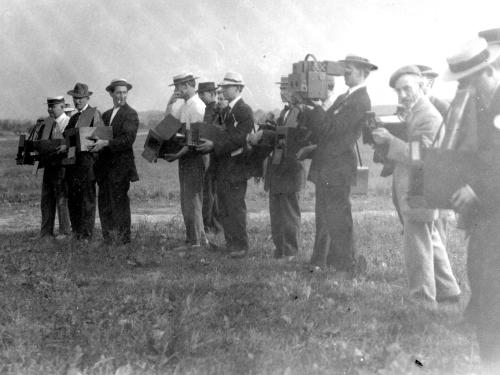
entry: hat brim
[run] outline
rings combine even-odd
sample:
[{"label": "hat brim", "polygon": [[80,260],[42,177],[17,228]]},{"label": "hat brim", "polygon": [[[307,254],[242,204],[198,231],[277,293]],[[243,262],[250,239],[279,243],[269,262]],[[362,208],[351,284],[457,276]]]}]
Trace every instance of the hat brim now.
[{"label": "hat brim", "polygon": [[82,98],[91,96],[94,93],[91,91],[89,91],[87,95],[83,95],[76,93],[72,90],[71,90],[67,92],[67,95],[69,95],[76,98]]},{"label": "hat brim", "polygon": [[182,79],[177,82],[167,85],[169,86],[173,86],[187,82],[189,82],[189,81],[198,79],[201,77],[194,77],[192,78]]},{"label": "hat brim", "polygon": [[219,83],[218,84],[219,87],[230,86],[245,86],[244,82],[237,82],[227,81],[223,81]]},{"label": "hat brim", "polygon": [[338,63],[344,64],[348,63],[352,63],[365,66],[369,68],[370,71],[378,70],[378,66],[375,65],[371,63],[362,61],[354,60],[339,60]]},{"label": "hat brim", "polygon": [[127,88],[127,90],[131,90],[133,86],[129,83],[122,84],[124,83],[122,82],[116,82],[118,83],[108,85],[105,90],[108,92],[111,92],[114,87],[121,86],[126,86]]},{"label": "hat brim", "polygon": [[490,65],[497,60],[500,56],[500,44],[496,45],[489,45],[488,47],[490,54],[487,61],[485,61],[469,69],[459,72],[452,72],[448,67],[441,76],[442,81],[458,81],[471,75],[477,72]]}]

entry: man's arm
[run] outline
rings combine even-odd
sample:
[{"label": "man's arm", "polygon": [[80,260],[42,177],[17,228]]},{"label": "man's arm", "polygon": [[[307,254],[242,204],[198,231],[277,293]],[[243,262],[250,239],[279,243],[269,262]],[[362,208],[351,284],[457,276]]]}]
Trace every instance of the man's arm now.
[{"label": "man's arm", "polygon": [[129,111],[122,125],[121,131],[117,135],[117,136],[110,140],[108,142],[109,149],[113,152],[120,152],[132,148],[133,144],[135,141],[139,125],[138,115],[136,111]]},{"label": "man's arm", "polygon": [[233,117],[235,126],[234,128],[222,133],[221,137],[214,141],[214,150],[217,155],[229,154],[234,151],[240,148],[245,148],[247,143],[247,136],[253,129],[254,125],[253,114],[250,107],[246,106],[239,107],[237,113],[231,112],[229,116]]}]

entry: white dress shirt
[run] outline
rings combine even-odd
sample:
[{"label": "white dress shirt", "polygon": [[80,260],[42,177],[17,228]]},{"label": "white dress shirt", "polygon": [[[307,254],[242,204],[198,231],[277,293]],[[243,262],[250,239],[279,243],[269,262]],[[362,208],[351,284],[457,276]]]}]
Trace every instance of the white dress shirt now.
[{"label": "white dress shirt", "polygon": [[204,117],[205,109],[205,103],[200,99],[198,95],[194,95],[183,103],[178,114],[178,118],[174,113],[173,116],[179,119],[181,123],[189,124],[197,122],[202,122]]},{"label": "white dress shirt", "polygon": [[118,107],[114,107],[113,110],[110,120],[109,124],[110,126],[116,114],[120,108],[120,106],[116,106]]},{"label": "white dress shirt", "polygon": [[59,117],[55,119],[55,125],[52,134],[52,139],[60,139],[64,138],[63,133],[69,121],[69,117],[64,113],[62,113]]}]

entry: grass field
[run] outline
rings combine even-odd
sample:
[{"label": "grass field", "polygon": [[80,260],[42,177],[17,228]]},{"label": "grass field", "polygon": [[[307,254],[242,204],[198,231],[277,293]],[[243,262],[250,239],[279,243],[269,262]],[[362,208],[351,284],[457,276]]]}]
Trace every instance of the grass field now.
[{"label": "grass field", "polygon": [[[74,242],[33,241],[39,225],[40,177],[30,175],[29,167],[14,165],[15,140],[0,141],[0,194],[2,219],[15,218],[14,224],[0,227],[0,277],[3,287],[0,292],[0,374],[13,374],[295,374],[478,374],[477,346],[471,327],[460,323],[464,302],[457,306],[440,306],[435,310],[411,305],[406,298],[406,283],[402,260],[400,225],[391,207],[389,182],[376,176],[381,168],[370,164],[370,190],[368,196],[353,198],[353,206],[357,249],[368,259],[368,274],[353,282],[335,281],[332,271],[310,272],[305,266],[310,256],[314,237],[314,220],[307,214],[303,219],[301,253],[297,262],[282,264],[273,259],[268,215],[254,215],[248,224],[251,243],[250,257],[236,261],[211,252],[179,253],[170,250],[184,239],[182,220],[179,214],[176,166],[165,163],[149,164],[139,156],[145,138],[140,136],[136,148],[137,163],[141,179],[132,189],[133,210],[164,208],[175,215],[171,220],[159,222],[135,221],[131,249],[144,261],[144,267],[130,268],[125,261],[127,249],[115,247],[101,248],[96,240],[87,245]],[[449,250],[451,261],[462,288],[466,291],[465,260],[462,233],[450,227]],[[261,185],[251,183],[247,203],[251,212],[264,211],[268,202]],[[301,202],[304,211],[311,211],[314,204],[314,189],[308,185]],[[371,159],[370,150],[363,148],[364,160]]]}]

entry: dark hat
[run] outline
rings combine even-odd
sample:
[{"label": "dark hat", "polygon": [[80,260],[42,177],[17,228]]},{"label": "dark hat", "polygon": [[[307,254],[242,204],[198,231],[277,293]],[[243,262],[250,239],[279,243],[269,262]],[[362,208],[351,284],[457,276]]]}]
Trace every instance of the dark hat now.
[{"label": "dark hat", "polygon": [[111,92],[114,90],[114,87],[119,86],[126,86],[128,91],[132,89],[132,85],[125,79],[121,78],[119,79],[113,79],[110,84],[106,87],[106,91]]},{"label": "dark hat", "polygon": [[415,65],[408,65],[400,68],[394,72],[391,76],[389,81],[389,85],[391,88],[395,88],[395,85],[397,81],[401,76],[409,74],[411,75],[415,75],[422,78],[422,74],[419,68]]},{"label": "dark hat", "polygon": [[488,45],[486,39],[481,38],[477,38],[467,42],[455,53],[447,58],[448,65],[448,69],[444,72],[442,76],[445,81],[449,81],[460,80],[480,71],[494,62],[500,57],[500,44],[495,43]]},{"label": "dark hat", "polygon": [[424,65],[416,65],[420,71],[423,76],[429,78],[436,78],[439,74],[433,70],[432,69],[431,67]]},{"label": "dark hat", "polygon": [[62,96],[58,96],[54,97],[48,97],[47,100],[47,105],[50,106],[56,104],[61,104],[65,102],[64,97]]},{"label": "dark hat", "polygon": [[198,85],[198,93],[208,92],[213,91],[215,91],[217,88],[214,82],[200,82]]},{"label": "dark hat", "polygon": [[478,36],[486,40],[488,44],[491,44],[500,43],[500,28],[495,28],[497,29],[491,29],[478,32]]},{"label": "dark hat", "polygon": [[83,83],[76,83],[74,89],[67,92],[68,95],[78,98],[89,97],[94,92],[89,91],[87,85]]},{"label": "dark hat", "polygon": [[198,79],[200,77],[194,77],[194,75],[193,74],[189,72],[190,73],[184,73],[173,77],[173,83],[168,86],[174,86],[178,84],[184,83],[189,81]]},{"label": "dark hat", "polygon": [[339,63],[345,63],[343,64],[350,62],[350,63],[354,63],[368,67],[370,71],[373,71],[378,69],[378,67],[370,62],[368,59],[355,55],[350,54],[352,55],[347,55],[345,59],[343,60],[339,60]]}]

